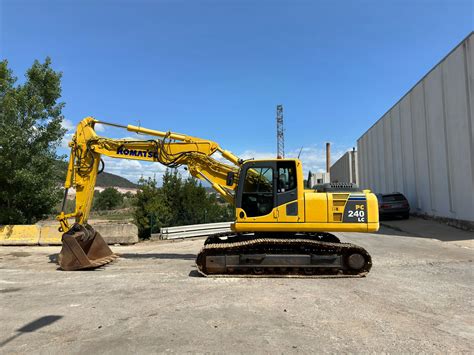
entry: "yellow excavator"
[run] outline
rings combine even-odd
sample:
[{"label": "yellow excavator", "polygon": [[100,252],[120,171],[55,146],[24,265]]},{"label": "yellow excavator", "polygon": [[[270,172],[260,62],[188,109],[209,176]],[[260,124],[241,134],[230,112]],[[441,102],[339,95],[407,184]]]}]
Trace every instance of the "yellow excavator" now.
[{"label": "yellow excavator", "polygon": [[[99,267],[117,258],[100,235],[87,223],[93,199],[96,178],[104,166],[101,156],[161,163],[169,167],[185,166],[193,177],[206,181],[235,208],[235,219],[231,225],[232,232],[211,235],[206,240],[202,249],[197,256],[196,262],[199,272],[206,276],[222,275],[241,276],[357,276],[366,276],[372,264],[370,255],[363,247],[348,243],[343,243],[334,235],[328,232],[375,232],[379,228],[378,205],[376,196],[368,190],[360,190],[352,184],[325,184],[309,190],[304,185],[302,162],[296,159],[242,160],[212,141],[172,132],[164,132],[131,125],[126,126],[100,121],[92,117],[87,117],[80,122],[69,146],[71,150],[65,185],[65,193],[62,211],[58,217],[63,245],[59,257],[60,267],[64,270],[79,270]],[[94,128],[96,124],[109,125],[154,138],[145,140],[114,139],[98,136]],[[64,210],[68,191],[72,187],[76,189],[75,210],[67,215]],[[68,223],[74,217],[75,223]]]}]

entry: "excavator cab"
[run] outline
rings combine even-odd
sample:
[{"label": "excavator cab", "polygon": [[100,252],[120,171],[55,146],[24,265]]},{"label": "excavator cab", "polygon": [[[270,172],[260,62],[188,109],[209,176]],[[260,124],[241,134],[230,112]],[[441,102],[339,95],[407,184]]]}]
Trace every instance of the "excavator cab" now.
[{"label": "excavator cab", "polygon": [[271,231],[274,227],[276,232],[278,227],[269,225],[271,223],[298,222],[299,216],[304,212],[304,207],[302,199],[304,187],[303,186],[301,161],[295,159],[280,159],[276,160],[269,160],[251,161],[245,162],[241,168],[239,176],[239,182],[237,187],[235,200],[236,212],[236,222],[237,226],[243,226],[250,222],[255,227],[255,222],[259,222],[266,223],[267,231]]},{"label": "excavator cab", "polygon": [[322,185],[315,189],[305,189],[303,177],[302,162],[297,159],[279,159],[275,160],[259,160],[244,162],[241,167],[235,195],[236,217],[233,227],[234,232],[276,232],[300,232],[305,233],[346,231],[361,232],[373,232],[379,229],[377,198],[368,190],[360,190],[356,185],[335,183]]}]

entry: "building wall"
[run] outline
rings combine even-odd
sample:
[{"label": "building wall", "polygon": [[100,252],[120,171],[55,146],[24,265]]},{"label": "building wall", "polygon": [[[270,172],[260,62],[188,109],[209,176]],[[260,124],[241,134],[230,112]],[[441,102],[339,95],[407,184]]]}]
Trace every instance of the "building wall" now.
[{"label": "building wall", "polygon": [[353,183],[358,184],[358,176],[357,151],[348,151],[338,160],[331,166],[330,171],[330,176],[331,182],[336,182]]},{"label": "building wall", "polygon": [[330,174],[325,172],[319,172],[313,173],[310,171],[308,175],[308,181],[307,186],[308,188],[312,188],[316,185],[320,184],[329,183],[330,181]]},{"label": "building wall", "polygon": [[472,33],[436,66],[358,140],[360,186],[378,192],[385,193],[397,191],[404,193],[408,198],[413,212],[459,220],[474,221],[474,128],[472,114],[474,107],[473,91],[474,85],[473,71],[474,65],[474,34]]}]

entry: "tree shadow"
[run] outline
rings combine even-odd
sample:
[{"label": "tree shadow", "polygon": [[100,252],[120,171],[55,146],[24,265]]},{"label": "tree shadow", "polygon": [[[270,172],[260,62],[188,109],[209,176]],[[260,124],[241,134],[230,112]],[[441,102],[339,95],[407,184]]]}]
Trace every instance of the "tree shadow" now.
[{"label": "tree shadow", "polygon": [[176,259],[191,260],[195,260],[196,258],[196,254],[189,254],[167,253],[147,253],[143,254],[139,253],[122,253],[118,255],[123,258],[130,259]]},{"label": "tree shadow", "polygon": [[4,346],[24,333],[29,333],[37,331],[39,329],[50,325],[62,318],[64,316],[56,315],[48,315],[50,316],[45,316],[37,319],[31,322],[16,330],[17,333],[10,337],[0,343],[0,347]]}]

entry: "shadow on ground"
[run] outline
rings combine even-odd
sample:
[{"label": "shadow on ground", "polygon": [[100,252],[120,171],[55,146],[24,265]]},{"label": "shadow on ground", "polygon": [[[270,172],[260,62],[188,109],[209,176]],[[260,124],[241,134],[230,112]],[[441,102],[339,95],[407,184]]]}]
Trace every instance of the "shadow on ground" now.
[{"label": "shadow on ground", "polygon": [[0,289],[0,294],[3,293],[10,293],[17,292],[23,289],[24,288],[13,287],[8,288]]},{"label": "shadow on ground", "polygon": [[52,254],[48,255],[49,261],[49,263],[52,263],[57,264],[58,263],[58,259],[59,253],[54,253],[56,254]]},{"label": "shadow on ground", "polygon": [[397,236],[408,237],[417,237],[417,236],[401,230],[399,229],[392,228],[382,224],[382,221],[378,232],[376,232],[376,234],[387,235]]},{"label": "shadow on ground", "polygon": [[24,333],[29,333],[34,332],[43,327],[48,326],[62,318],[64,316],[54,315],[50,315],[41,317],[31,322],[16,330],[17,333],[1,342],[0,347],[4,346],[8,343],[20,336]]},{"label": "shadow on ground", "polygon": [[439,240],[444,242],[465,241],[474,240],[474,232],[465,231],[436,221],[425,220],[418,218],[411,218],[406,220],[394,219],[393,220],[385,219],[380,221],[380,229],[378,234],[382,234],[406,237],[413,237]]},{"label": "shadow on ground", "polygon": [[134,259],[174,259],[195,260],[196,258],[196,254],[189,254],[167,253],[142,253],[144,254],[138,253],[118,253],[119,256],[123,258]]},{"label": "shadow on ground", "polygon": [[200,271],[195,270],[191,270],[188,275],[190,277],[206,277],[200,273],[198,272]]}]

